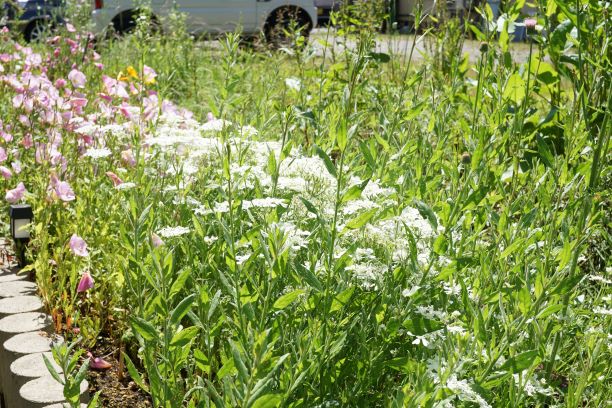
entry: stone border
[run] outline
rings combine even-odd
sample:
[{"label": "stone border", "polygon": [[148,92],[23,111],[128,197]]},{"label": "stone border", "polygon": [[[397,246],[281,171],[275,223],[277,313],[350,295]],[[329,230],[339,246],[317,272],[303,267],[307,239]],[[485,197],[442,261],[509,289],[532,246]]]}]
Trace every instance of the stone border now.
[{"label": "stone border", "polygon": [[[0,268],[0,392],[3,408],[24,408],[63,407],[65,402],[62,386],[50,374],[43,360],[43,354],[50,358],[52,346],[64,340],[53,333],[52,317],[43,312],[43,302],[36,294],[36,284],[28,280],[25,275],[18,275],[18,268],[5,262]],[[87,380],[81,383],[81,402],[85,403],[89,400]],[[5,240],[0,246],[5,251],[10,247]],[[55,366],[56,370],[61,373],[60,366]]]}]

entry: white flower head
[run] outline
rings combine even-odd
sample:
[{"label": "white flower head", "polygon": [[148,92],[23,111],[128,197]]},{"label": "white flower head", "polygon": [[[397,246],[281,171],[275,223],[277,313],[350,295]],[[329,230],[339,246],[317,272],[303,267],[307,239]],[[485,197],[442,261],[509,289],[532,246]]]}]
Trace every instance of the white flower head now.
[{"label": "white flower head", "polygon": [[107,157],[111,155],[112,153],[110,149],[106,148],[91,148],[87,150],[87,151],[84,155],[84,157],[89,157],[95,160],[95,159],[99,159]]},{"label": "white flower head", "polygon": [[186,234],[190,232],[190,228],[179,226],[175,226],[177,227],[165,227],[161,229],[158,233],[161,237],[168,238],[180,236]]}]

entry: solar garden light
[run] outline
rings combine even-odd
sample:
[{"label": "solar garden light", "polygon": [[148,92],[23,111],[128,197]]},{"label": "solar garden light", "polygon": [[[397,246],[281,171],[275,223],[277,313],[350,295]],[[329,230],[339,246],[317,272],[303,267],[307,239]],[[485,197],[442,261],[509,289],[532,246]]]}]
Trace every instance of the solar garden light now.
[{"label": "solar garden light", "polygon": [[17,260],[20,267],[25,267],[25,249],[30,237],[29,225],[32,221],[33,217],[33,212],[31,206],[26,204],[20,204],[18,205],[11,205],[9,211],[11,227],[11,233],[12,237],[15,242],[16,254]]}]

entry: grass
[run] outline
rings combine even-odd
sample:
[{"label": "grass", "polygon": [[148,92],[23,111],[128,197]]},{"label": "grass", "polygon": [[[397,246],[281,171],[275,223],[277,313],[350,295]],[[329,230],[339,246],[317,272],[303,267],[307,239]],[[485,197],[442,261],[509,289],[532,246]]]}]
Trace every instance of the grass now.
[{"label": "grass", "polygon": [[[93,51],[70,52],[69,45],[60,45],[60,63],[35,63],[34,73],[47,66],[50,79],[66,78],[73,61],[87,79],[85,89],[69,82],[66,89],[83,93],[89,102],[80,117],[105,128],[48,124],[38,104],[32,111],[12,100],[18,90],[4,79],[1,114],[4,130],[20,113],[30,117],[9,129],[15,140],[4,143],[10,162],[21,161],[23,172],[3,182],[9,189],[22,180],[29,191],[25,198],[36,210],[31,249],[39,286],[60,331],[79,327],[85,349],[95,343],[98,332],[111,330],[128,375],[152,397],[155,406],[605,406],[610,401],[610,340],[609,111],[610,63],[606,46],[610,28],[597,17],[604,11],[592,7],[558,26],[549,21],[524,60],[512,61],[506,36],[494,38],[475,30],[481,44],[475,62],[464,59],[452,41],[461,42],[461,29],[451,24],[428,34],[432,53],[421,61],[372,52],[377,35],[366,29],[346,35],[353,47],[274,50],[243,47],[236,35],[227,35],[218,47],[184,36],[151,36],[143,30],[121,40],[100,43],[96,49],[104,67],[94,66]],[[39,159],[22,142],[31,132],[36,142],[48,142],[55,125],[62,136],[58,156]],[[121,80],[130,94],[120,98],[103,86],[102,74]],[[72,233],[84,238],[90,250],[85,258],[68,245]],[[77,199],[63,200],[52,175],[70,183]],[[75,290],[84,271],[94,276],[94,287],[80,293]],[[587,27],[574,42],[569,35],[571,24]],[[111,155],[83,156],[93,148],[108,148]],[[6,72],[18,72],[19,60],[4,64]],[[46,56],[53,48],[42,44],[35,49]],[[146,74],[148,66],[158,73],[153,82]],[[193,115],[162,103],[165,98]]]}]

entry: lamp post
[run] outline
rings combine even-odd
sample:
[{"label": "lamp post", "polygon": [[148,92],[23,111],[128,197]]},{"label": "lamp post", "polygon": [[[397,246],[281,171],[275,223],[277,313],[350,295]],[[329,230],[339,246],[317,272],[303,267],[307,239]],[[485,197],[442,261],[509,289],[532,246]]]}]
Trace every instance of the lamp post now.
[{"label": "lamp post", "polygon": [[33,217],[33,212],[31,206],[26,204],[20,204],[18,205],[11,205],[9,211],[11,227],[11,233],[12,237],[15,242],[16,254],[17,260],[20,267],[25,267],[25,249],[30,237],[29,225],[32,221]]}]

